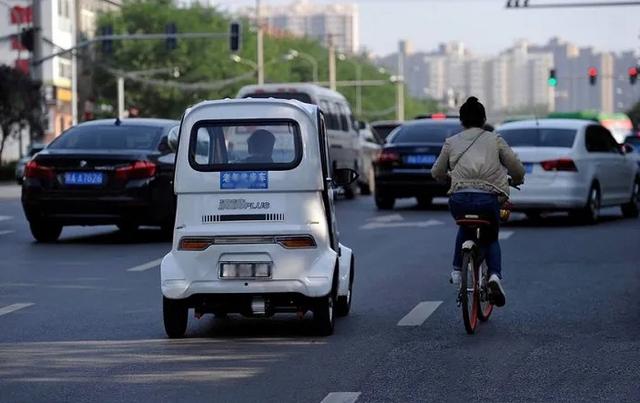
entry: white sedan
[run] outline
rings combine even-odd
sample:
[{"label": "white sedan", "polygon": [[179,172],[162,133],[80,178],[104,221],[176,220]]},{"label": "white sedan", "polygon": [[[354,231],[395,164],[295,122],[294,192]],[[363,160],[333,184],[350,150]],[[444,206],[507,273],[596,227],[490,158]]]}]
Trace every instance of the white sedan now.
[{"label": "white sedan", "polygon": [[515,210],[525,212],[532,218],[545,211],[567,211],[586,222],[593,223],[598,221],[600,208],[607,206],[621,206],[624,217],[637,218],[640,187],[640,177],[638,165],[614,139],[609,131],[597,122],[573,119],[541,119],[506,123],[496,130],[514,150],[518,154],[526,169],[525,184],[521,187],[521,191],[512,190],[511,199]]}]

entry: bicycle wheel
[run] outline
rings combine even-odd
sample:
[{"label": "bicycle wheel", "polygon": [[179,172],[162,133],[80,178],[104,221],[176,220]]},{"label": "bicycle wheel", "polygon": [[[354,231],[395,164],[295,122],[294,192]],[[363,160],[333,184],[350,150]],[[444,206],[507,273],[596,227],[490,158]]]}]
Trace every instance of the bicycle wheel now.
[{"label": "bicycle wheel", "polygon": [[477,283],[475,277],[474,261],[475,261],[473,252],[469,250],[463,250],[463,255],[461,275],[460,297],[463,319],[465,328],[468,334],[473,334],[475,330],[478,320],[478,307],[479,305],[477,301]]},{"label": "bicycle wheel", "polygon": [[488,275],[488,268],[485,261],[483,262],[480,267],[479,271],[482,279],[478,297],[478,317],[480,321],[484,322],[488,320],[491,314],[493,309],[493,305],[490,301],[489,294],[489,290],[487,286],[489,276]]}]

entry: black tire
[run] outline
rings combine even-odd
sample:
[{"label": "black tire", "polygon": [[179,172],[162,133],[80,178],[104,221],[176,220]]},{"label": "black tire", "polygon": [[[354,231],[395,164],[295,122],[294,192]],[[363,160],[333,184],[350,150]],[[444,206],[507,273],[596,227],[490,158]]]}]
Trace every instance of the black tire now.
[{"label": "black tire", "polygon": [[482,322],[486,322],[490,317],[493,310],[493,305],[489,297],[488,278],[489,280],[488,272],[488,268],[485,261],[481,266],[482,270],[478,270],[483,277],[483,289],[479,291],[478,300],[478,319]]},{"label": "black tire", "polygon": [[469,334],[473,334],[477,325],[478,319],[478,309],[477,296],[474,264],[475,266],[474,256],[473,252],[466,249],[463,253],[460,290],[460,298],[463,320],[466,332]]},{"label": "black tire", "polygon": [[376,192],[375,197],[375,203],[378,209],[383,210],[389,210],[393,209],[395,202],[395,198]]},{"label": "black tire", "polygon": [[348,290],[348,294],[345,296],[340,296],[337,298],[336,315],[340,317],[343,317],[348,315],[350,311],[352,302],[354,274],[354,260],[353,255],[351,259],[350,270],[350,277]]},{"label": "black tire", "polygon": [[163,296],[163,316],[165,332],[169,338],[179,338],[184,337],[187,328],[188,320],[188,307],[183,300],[170,299]]},{"label": "black tire", "polygon": [[42,220],[34,220],[29,222],[31,232],[33,237],[39,242],[44,243],[48,243],[57,241],[62,231],[63,226],[62,225]]},{"label": "black tire", "polygon": [[625,218],[638,218],[640,214],[638,204],[640,201],[640,178],[636,178],[632,192],[631,198],[629,202],[621,206],[622,213]]},{"label": "black tire", "polygon": [[327,296],[316,299],[313,310],[313,319],[315,328],[318,334],[322,336],[328,336],[333,334],[335,324],[336,308],[334,294],[334,290],[327,295]]},{"label": "black tire", "polygon": [[594,183],[590,189],[585,207],[573,214],[579,221],[587,225],[593,225],[597,223],[599,219],[600,208],[601,204],[601,196],[600,189],[598,185]]},{"label": "black tire", "polygon": [[421,195],[416,197],[417,198],[418,206],[423,209],[427,209],[432,207],[433,201],[433,197],[429,195]]}]

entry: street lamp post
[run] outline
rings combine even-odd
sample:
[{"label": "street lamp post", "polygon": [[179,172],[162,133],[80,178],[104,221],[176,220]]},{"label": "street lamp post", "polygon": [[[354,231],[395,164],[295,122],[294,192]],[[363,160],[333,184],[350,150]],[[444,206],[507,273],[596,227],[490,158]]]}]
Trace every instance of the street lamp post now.
[{"label": "street lamp post", "polygon": [[346,61],[350,63],[354,66],[355,70],[356,77],[356,114],[360,117],[362,113],[362,88],[361,84],[362,74],[362,66],[358,63],[348,58],[344,54],[340,54],[337,58],[341,61]]},{"label": "street lamp post", "polygon": [[314,84],[319,82],[318,75],[318,62],[314,57],[309,54],[299,51],[295,49],[290,49],[288,54],[284,57],[288,60],[292,60],[299,57],[307,61],[311,64],[312,68],[313,80]]},{"label": "street lamp post", "polygon": [[[125,77],[121,74],[117,76],[117,110],[119,119],[124,119],[125,103]],[[126,72],[131,75],[154,74],[158,73],[171,72],[174,78],[178,78],[180,75],[179,69],[176,67],[170,67],[166,68],[161,68]]]}]

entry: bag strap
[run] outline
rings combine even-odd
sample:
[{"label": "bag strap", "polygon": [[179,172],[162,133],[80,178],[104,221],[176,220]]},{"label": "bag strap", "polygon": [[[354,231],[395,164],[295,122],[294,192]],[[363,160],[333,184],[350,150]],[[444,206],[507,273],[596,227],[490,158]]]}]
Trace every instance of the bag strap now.
[{"label": "bag strap", "polygon": [[451,168],[453,169],[454,167],[466,153],[475,143],[486,131],[484,129],[481,133],[476,136],[476,137],[467,147],[458,157],[455,162],[451,164]]}]

